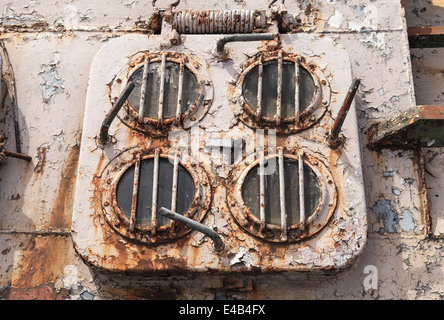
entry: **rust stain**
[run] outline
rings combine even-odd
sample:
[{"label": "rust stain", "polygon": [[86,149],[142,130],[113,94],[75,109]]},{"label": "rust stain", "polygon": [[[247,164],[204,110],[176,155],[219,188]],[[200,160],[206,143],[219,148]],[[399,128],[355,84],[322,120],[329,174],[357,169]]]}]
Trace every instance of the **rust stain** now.
[{"label": "rust stain", "polygon": [[43,173],[46,163],[46,156],[47,148],[45,147],[38,147],[37,149],[38,153],[37,158],[38,156],[38,161],[35,167],[34,168],[34,172],[37,173]]},{"label": "rust stain", "polygon": [[56,228],[70,228],[71,222],[71,214],[72,210],[77,172],[79,148],[75,147],[72,147],[69,152],[62,169],[61,176],[58,189],[58,193],[53,205],[50,219],[48,223],[49,227]]},{"label": "rust stain", "polygon": [[428,236],[432,236],[432,231],[431,227],[432,225],[432,221],[430,213],[429,201],[426,182],[425,173],[425,169],[424,160],[422,152],[419,147],[416,154],[417,158],[417,162],[420,169],[415,171],[418,175],[419,187],[419,192],[421,201],[420,202],[420,211],[422,214],[425,222],[426,230]]},{"label": "rust stain", "polygon": [[59,236],[51,235],[49,236],[33,236],[27,240],[25,242],[20,253],[19,258],[13,272],[11,286],[14,288],[31,288],[39,286],[43,284],[53,283],[63,275],[64,267],[69,264],[69,260],[73,255],[71,250],[72,246],[71,238],[64,236]]}]

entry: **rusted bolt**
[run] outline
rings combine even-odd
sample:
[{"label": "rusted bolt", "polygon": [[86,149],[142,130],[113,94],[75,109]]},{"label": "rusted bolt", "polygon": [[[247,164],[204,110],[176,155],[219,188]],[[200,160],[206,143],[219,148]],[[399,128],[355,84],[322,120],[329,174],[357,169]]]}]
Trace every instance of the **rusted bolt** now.
[{"label": "rusted bolt", "polygon": [[180,36],[178,32],[175,30],[173,30],[170,34],[169,40],[172,45],[179,45],[181,42]]},{"label": "rusted bolt", "polygon": [[276,40],[273,40],[267,43],[267,48],[268,50],[273,51],[277,49],[279,44],[278,43]]},{"label": "rusted bolt", "polygon": [[105,201],[107,202],[104,202],[104,206],[109,206],[109,202]]}]

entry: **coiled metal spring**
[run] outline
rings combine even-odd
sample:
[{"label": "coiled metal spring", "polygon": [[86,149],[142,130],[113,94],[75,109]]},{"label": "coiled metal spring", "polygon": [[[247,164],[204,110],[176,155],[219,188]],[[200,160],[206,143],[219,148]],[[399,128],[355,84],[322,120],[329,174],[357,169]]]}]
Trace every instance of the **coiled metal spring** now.
[{"label": "coiled metal spring", "polygon": [[219,34],[242,33],[250,33],[257,29],[265,28],[266,22],[265,12],[256,10],[246,10],[240,9],[238,10],[197,11],[186,11],[174,13],[173,20],[173,24],[178,32],[181,34]]}]

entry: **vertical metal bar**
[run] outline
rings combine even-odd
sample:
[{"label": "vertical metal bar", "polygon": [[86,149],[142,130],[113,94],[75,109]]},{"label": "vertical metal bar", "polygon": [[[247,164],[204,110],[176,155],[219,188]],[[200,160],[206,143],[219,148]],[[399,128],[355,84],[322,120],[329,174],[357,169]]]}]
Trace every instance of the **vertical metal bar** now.
[{"label": "vertical metal bar", "polygon": [[333,125],[332,129],[331,129],[327,138],[327,142],[330,148],[337,148],[344,142],[340,139],[339,134],[349,110],[352,102],[356,94],[360,84],[360,79],[354,79],[346,95],[346,97],[340,109],[337,117]]},{"label": "vertical metal bar", "polygon": [[177,197],[177,183],[178,179],[179,159],[179,151],[177,151],[177,152],[174,159],[173,176],[172,189],[171,210],[172,211],[176,211]]},{"label": "vertical metal bar", "polygon": [[135,165],[134,176],[133,188],[132,199],[131,211],[130,222],[130,230],[133,231],[135,226],[136,220],[137,200],[138,202],[139,177],[141,158],[139,154]]},{"label": "vertical metal bar", "polygon": [[149,70],[149,57],[146,57],[144,66],[143,71],[142,81],[141,92],[139,107],[139,117],[138,119],[139,123],[143,124],[144,123],[145,103],[146,92],[147,86],[147,82]]},{"label": "vertical metal bar", "polygon": [[260,189],[260,211],[261,229],[262,231],[265,227],[265,177],[264,166],[265,164],[264,153],[263,151],[260,155],[259,169]]},{"label": "vertical metal bar", "polygon": [[282,231],[281,240],[286,242],[287,238],[287,217],[285,205],[286,205],[285,194],[285,186],[284,163],[284,158],[283,149],[279,147],[278,153],[279,175],[279,182],[280,204],[280,209],[281,225]]},{"label": "vertical metal bar", "polygon": [[166,53],[162,54],[161,67],[161,74],[159,95],[158,114],[158,120],[162,125],[163,121],[163,111],[164,97],[165,79],[166,59]]},{"label": "vertical metal bar", "polygon": [[[184,60],[182,59],[180,63],[179,75],[178,92],[177,102],[176,117],[176,121],[179,122],[180,120],[181,111],[182,105],[183,85],[184,71]],[[176,210],[171,210],[174,211]]]},{"label": "vertical metal bar", "polygon": [[299,205],[301,230],[303,231],[305,228],[305,206],[304,185],[304,163],[303,159],[305,155],[301,152],[299,155],[298,163],[299,169]]},{"label": "vertical metal bar", "polygon": [[282,51],[279,51],[278,58],[278,69],[277,90],[276,111],[276,122],[278,126],[281,124],[282,116],[281,104],[282,102],[282,74],[283,62]]},{"label": "vertical metal bar", "polygon": [[152,206],[151,227],[151,232],[153,235],[156,233],[157,223],[157,205],[158,189],[158,185],[159,163],[159,149],[156,149],[155,152],[154,160],[153,177],[153,185],[152,202]]},{"label": "vertical metal bar", "polygon": [[300,127],[300,109],[299,98],[300,94],[299,85],[300,79],[299,81],[300,75],[300,57],[297,57],[295,61],[295,84],[294,82],[295,88],[295,123],[296,127]]},{"label": "vertical metal bar", "polygon": [[261,59],[258,66],[258,79],[257,98],[257,121],[259,121],[261,117],[262,113],[262,101],[263,81],[263,64],[262,57]]}]

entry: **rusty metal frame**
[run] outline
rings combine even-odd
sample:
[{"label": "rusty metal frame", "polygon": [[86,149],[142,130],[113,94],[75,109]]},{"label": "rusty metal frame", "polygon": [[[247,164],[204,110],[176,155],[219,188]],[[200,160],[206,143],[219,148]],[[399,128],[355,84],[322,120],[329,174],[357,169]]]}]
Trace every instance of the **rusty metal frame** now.
[{"label": "rusty metal frame", "polygon": [[[303,160],[304,165],[309,167],[313,171],[317,178],[319,183],[321,192],[319,204],[312,215],[299,223],[294,225],[285,225],[287,229],[286,232],[282,230],[282,225],[278,225],[266,223],[252,213],[244,201],[242,195],[242,187],[247,175],[254,167],[259,166],[261,159],[256,154],[252,154],[245,159],[241,164],[230,173],[230,178],[228,185],[227,199],[230,211],[236,222],[249,233],[259,238],[272,242],[294,243],[311,237],[317,233],[326,225],[336,209],[338,195],[336,185],[334,181],[333,176],[326,165],[327,161],[320,159],[319,155],[315,155],[309,150],[305,148],[298,149],[290,148],[283,148],[279,147],[282,151],[284,159],[291,159],[296,161]],[[273,153],[265,156],[265,161],[272,158],[279,158],[279,153]]]},{"label": "rusty metal frame", "polygon": [[408,149],[420,147],[440,147],[444,146],[444,106],[419,105],[409,108],[404,112],[394,117],[376,124],[368,133],[369,147],[376,149],[379,148],[403,148]]},{"label": "rusty metal frame", "polygon": [[[102,212],[106,220],[113,230],[119,234],[129,239],[138,241],[147,244],[159,244],[175,240],[189,233],[192,230],[176,222],[154,228],[141,226],[123,213],[117,204],[116,193],[118,183],[123,174],[130,168],[137,165],[137,162],[149,159],[154,159],[157,155],[161,158],[168,159],[173,164],[178,157],[176,152],[170,152],[169,147],[154,148],[144,149],[134,148],[124,151],[107,164],[102,172],[100,182],[101,192],[100,201],[102,208]],[[180,165],[189,172],[193,180],[195,188],[194,193],[195,197],[189,209],[184,215],[189,218],[199,222],[203,219],[210,206],[212,199],[211,188],[207,174],[200,166],[195,164],[194,160],[185,153],[181,153],[177,164]]]},{"label": "rusty metal frame", "polygon": [[[156,138],[168,135],[169,131],[176,126],[180,126],[184,129],[189,129],[193,124],[201,119],[207,112],[213,101],[213,86],[209,75],[201,66],[199,62],[189,54],[185,54],[177,52],[162,52],[146,51],[139,52],[129,58],[127,65],[121,71],[112,82],[112,86],[110,92],[110,100],[112,100],[114,95],[119,91],[121,86],[125,86],[134,72],[145,66],[146,60],[150,63],[165,63],[170,62],[177,63],[180,67],[180,73],[186,67],[195,77],[198,83],[198,88],[197,97],[195,101],[186,112],[177,114],[177,108],[174,116],[170,118],[160,118],[160,114],[163,102],[159,99],[158,117],[154,118],[140,116],[139,112],[134,109],[127,100],[124,107],[125,112],[118,115],[118,118],[128,126],[135,130]],[[178,105],[182,104],[182,100],[179,95],[177,101]]]},{"label": "rusty metal frame", "polygon": [[[245,63],[236,83],[235,88],[230,88],[230,101],[235,101],[239,106],[244,111],[240,118],[245,124],[253,128],[275,128],[278,133],[285,134],[291,134],[300,132],[309,128],[316,124],[324,115],[330,103],[331,97],[331,92],[329,84],[326,78],[318,66],[307,58],[299,54],[284,52],[280,50],[276,52],[270,51],[263,51]],[[311,76],[313,80],[315,88],[315,93],[308,107],[303,112],[295,112],[294,116],[283,118],[279,118],[278,105],[276,115],[272,118],[259,114],[262,106],[250,106],[247,102],[243,94],[243,84],[247,74],[257,66],[258,68],[265,63],[271,61],[279,61],[282,54],[282,61],[289,61],[305,69]],[[295,76],[295,84],[298,84],[298,80]],[[278,91],[278,100],[280,95]]]}]

